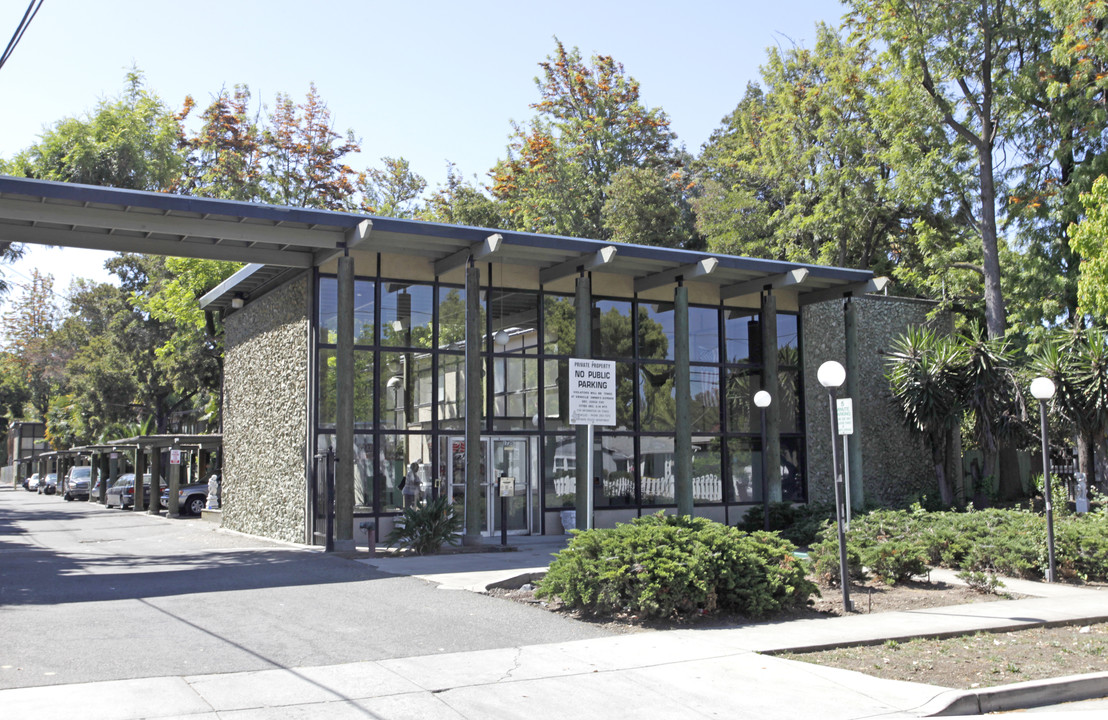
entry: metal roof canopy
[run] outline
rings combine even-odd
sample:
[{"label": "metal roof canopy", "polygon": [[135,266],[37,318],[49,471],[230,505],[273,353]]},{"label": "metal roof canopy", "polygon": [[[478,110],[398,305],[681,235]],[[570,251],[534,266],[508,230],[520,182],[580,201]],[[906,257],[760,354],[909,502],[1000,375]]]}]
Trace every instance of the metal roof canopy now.
[{"label": "metal roof canopy", "polygon": [[181,448],[218,449],[222,446],[222,434],[193,435],[179,434],[164,434],[132,437],[109,442],[108,445],[116,447],[126,447],[144,449],[159,449],[177,447]]},{"label": "metal roof canopy", "polygon": [[636,279],[639,290],[688,280],[715,284],[727,298],[783,286],[782,277],[790,277],[803,305],[805,294],[825,291],[834,296],[856,292],[874,277],[869,271],[776,261],[629,244],[613,245],[593,240],[306,209],[0,176],[0,241],[244,262],[250,264],[200,300],[207,309],[229,309],[234,298],[258,296],[298,272],[320,265],[355,247],[373,252],[397,253],[425,258],[441,273],[471,258],[506,264],[537,267],[544,282],[581,271],[621,274]]}]

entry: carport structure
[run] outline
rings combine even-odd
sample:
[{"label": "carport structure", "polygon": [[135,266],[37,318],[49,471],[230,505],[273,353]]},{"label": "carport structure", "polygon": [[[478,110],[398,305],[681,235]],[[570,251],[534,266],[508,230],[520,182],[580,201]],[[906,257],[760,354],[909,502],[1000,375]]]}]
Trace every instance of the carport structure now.
[{"label": "carport structure", "polygon": [[[688,311],[690,299],[720,307],[755,307],[762,317],[760,345],[777,348],[775,318],[780,300],[794,311],[805,304],[857,296],[884,288],[884,280],[862,271],[632,245],[610,245],[598,241],[421,222],[5,177],[0,176],[0,241],[243,262],[248,266],[203,298],[206,311],[230,314],[296,276],[333,273],[337,284],[335,445],[338,450],[335,505],[337,549],[353,549],[354,463],[346,461],[354,444],[355,322],[355,256],[380,258],[393,253],[429,276],[460,278],[466,290],[465,376],[465,446],[478,447],[481,437],[481,349],[480,306],[483,273],[518,273],[534,279],[539,287],[569,289],[578,306],[576,356],[592,358],[589,306],[597,282],[624,285],[637,298],[660,300],[673,305],[675,386],[677,422],[674,455],[677,511],[691,514],[691,443],[687,423],[689,398]],[[481,476],[477,452],[465,457],[466,503],[476,502]],[[847,301],[847,392],[853,396],[859,380],[850,333],[852,304]],[[317,438],[311,421],[302,443],[305,473],[311,475]],[[776,404],[767,411],[768,436],[765,452],[775,453],[778,421]],[[763,376],[766,389],[776,395],[776,355],[767,352]],[[583,461],[576,466],[577,502],[581,511],[589,481]],[[577,433],[578,458],[588,452],[583,427]],[[780,499],[780,479],[769,478],[770,495]],[[246,480],[228,473],[223,481],[229,489]],[[304,512],[310,512],[310,479],[305,483]],[[149,439],[132,438],[122,442],[154,447]],[[312,393],[304,399],[305,413],[314,413]],[[851,486],[860,499],[862,487],[859,477]],[[578,524],[583,525],[586,512],[578,512]],[[776,463],[768,463],[767,471],[776,474]],[[851,453],[859,452],[852,437]]]},{"label": "carport structure", "polygon": [[[162,434],[128,438],[110,442],[105,447],[120,450],[126,449],[133,450],[136,481],[135,511],[143,511],[144,499],[140,490],[142,479],[147,472],[151,475],[150,493],[147,511],[151,514],[160,514],[161,480],[165,464],[163,456],[175,450],[197,453],[197,477],[203,477],[211,463],[211,455],[220,451],[223,437],[219,434],[186,435],[182,434]],[[178,517],[180,513],[178,493],[180,486],[182,462],[173,463],[170,457],[167,472],[168,503],[167,514],[171,517]]]}]

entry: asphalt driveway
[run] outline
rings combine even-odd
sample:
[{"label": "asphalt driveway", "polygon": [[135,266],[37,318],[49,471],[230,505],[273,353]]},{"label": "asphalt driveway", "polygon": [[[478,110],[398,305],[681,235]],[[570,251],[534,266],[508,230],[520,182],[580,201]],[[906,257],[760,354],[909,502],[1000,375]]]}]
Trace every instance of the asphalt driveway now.
[{"label": "asphalt driveway", "polygon": [[420,578],[392,576],[368,565],[297,546],[284,545],[222,531],[199,519],[173,520],[8,489],[0,490],[0,689],[135,678],[205,674],[333,664],[492,649],[602,637],[607,632],[517,604],[467,592],[445,590]]}]

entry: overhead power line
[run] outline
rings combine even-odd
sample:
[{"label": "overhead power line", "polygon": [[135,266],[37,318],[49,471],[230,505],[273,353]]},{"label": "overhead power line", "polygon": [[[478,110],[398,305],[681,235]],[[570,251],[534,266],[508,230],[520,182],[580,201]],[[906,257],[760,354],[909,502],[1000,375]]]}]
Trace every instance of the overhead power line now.
[{"label": "overhead power line", "polygon": [[45,0],[31,0],[25,13],[7,45],[2,55],[0,55],[0,68],[2,68],[9,58]]}]

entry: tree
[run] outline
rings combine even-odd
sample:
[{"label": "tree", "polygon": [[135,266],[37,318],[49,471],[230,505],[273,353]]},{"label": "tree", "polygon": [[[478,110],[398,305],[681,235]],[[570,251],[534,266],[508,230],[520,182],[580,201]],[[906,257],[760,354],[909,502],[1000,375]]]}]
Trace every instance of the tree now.
[{"label": "tree", "polygon": [[446,182],[437,188],[428,200],[420,215],[422,219],[441,223],[490,228],[504,227],[509,224],[502,215],[503,205],[487,195],[477,183],[466,180],[453,164],[448,164]]},{"label": "tree", "polygon": [[21,152],[11,161],[8,170],[11,174],[40,179],[152,191],[171,191],[178,187],[185,159],[179,148],[181,129],[177,117],[160,98],[144,89],[141,71],[133,70],[127,74],[127,82],[123,94],[116,99],[101,101],[95,110],[83,117],[64,119],[43,134],[39,143]]},{"label": "tree", "polygon": [[850,0],[851,21],[860,33],[877,39],[887,46],[886,60],[910,83],[923,88],[954,138],[973,150],[977,167],[976,227],[981,237],[986,326],[990,338],[1005,334],[1006,312],[1001,283],[1000,252],[997,231],[997,197],[998,149],[1004,149],[1013,136],[1023,105],[1016,88],[1022,75],[1043,50],[1050,22],[1037,0],[956,0],[939,4],[924,0]]},{"label": "tree", "polygon": [[266,193],[262,201],[294,207],[314,207],[331,210],[348,210],[352,206],[355,172],[342,161],[349,154],[361,150],[351,130],[344,136],[333,130],[330,110],[318,95],[315,85],[311,84],[304,103],[296,105],[287,94],[278,93],[274,110],[269,116],[270,125],[263,130],[263,181]]},{"label": "tree", "polygon": [[950,507],[955,503],[952,488],[946,474],[946,453],[953,428],[957,426],[961,407],[959,392],[960,383],[958,369],[964,362],[962,350],[949,338],[940,336],[929,328],[909,328],[906,333],[895,341],[888,356],[889,366],[887,374],[892,394],[907,428],[921,437],[931,453],[933,466],[943,506]]},{"label": "tree", "polygon": [[1078,284],[1078,300],[1081,311],[1093,315],[1101,321],[1108,316],[1108,175],[1097,179],[1089,193],[1082,195],[1081,199],[1086,215],[1080,223],[1072,225],[1070,231],[1070,244],[1081,257],[1081,274]]},{"label": "tree", "polygon": [[[185,194],[234,200],[259,201],[264,197],[262,159],[263,155],[262,130],[257,121],[257,115],[251,116],[249,107],[251,95],[247,85],[236,85],[231,93],[223,89],[200,115],[203,122],[199,130],[183,142],[189,153],[185,177],[180,190]],[[191,97],[186,97],[184,107],[178,116],[182,122],[189,114],[195,103]]]},{"label": "tree", "polygon": [[576,48],[568,52],[557,38],[555,52],[540,64],[543,74],[535,80],[541,99],[530,107],[539,113],[526,125],[515,124],[506,159],[500,161],[493,170],[492,194],[506,205],[506,219],[517,229],[607,240],[612,236],[604,221],[604,209],[611,182],[621,168],[659,168],[668,173],[679,168],[668,118],[659,108],[646,108],[640,100],[639,84],[625,73],[623,66],[609,56],[595,55],[589,65]]},{"label": "tree", "polygon": [[49,342],[59,322],[59,312],[55,301],[52,276],[40,274],[37,269],[33,269],[30,284],[25,286],[22,294],[13,300],[11,308],[4,317],[4,328],[6,339],[6,350],[18,368],[29,394],[29,401],[39,419],[45,418],[50,406],[50,401],[62,379],[62,362]]},{"label": "tree", "polygon": [[360,209],[371,214],[400,218],[412,218],[418,216],[423,210],[419,199],[426,188],[426,180],[421,176],[411,171],[409,162],[403,158],[383,157],[384,169],[371,168],[359,174],[357,178],[356,187],[361,196]]}]

